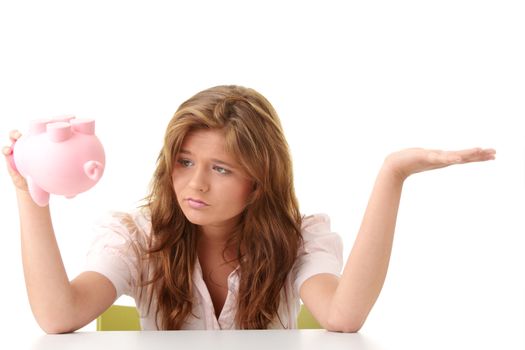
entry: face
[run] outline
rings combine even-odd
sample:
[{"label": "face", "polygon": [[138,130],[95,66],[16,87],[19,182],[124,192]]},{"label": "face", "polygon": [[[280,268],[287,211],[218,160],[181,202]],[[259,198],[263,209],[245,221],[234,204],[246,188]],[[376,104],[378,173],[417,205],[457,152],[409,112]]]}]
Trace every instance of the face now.
[{"label": "face", "polygon": [[246,206],[248,199],[253,187],[253,183],[239,165],[233,156],[226,151],[224,134],[219,130],[197,130],[186,135],[180,151],[176,156],[172,177],[174,190],[179,204],[187,219],[191,222],[200,226],[205,231],[222,231],[227,234],[231,233],[231,229],[238,222],[240,215]]}]

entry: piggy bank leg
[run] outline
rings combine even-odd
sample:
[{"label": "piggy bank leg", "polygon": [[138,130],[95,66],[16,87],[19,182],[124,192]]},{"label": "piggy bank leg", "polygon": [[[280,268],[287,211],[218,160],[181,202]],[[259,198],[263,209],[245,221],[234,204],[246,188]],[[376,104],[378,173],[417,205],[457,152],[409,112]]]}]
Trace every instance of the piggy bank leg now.
[{"label": "piggy bank leg", "polygon": [[42,207],[44,207],[48,205],[50,196],[49,193],[45,191],[41,188],[33,181],[31,177],[28,176],[26,179],[27,181],[29,191],[32,198],[34,202],[38,205]]}]

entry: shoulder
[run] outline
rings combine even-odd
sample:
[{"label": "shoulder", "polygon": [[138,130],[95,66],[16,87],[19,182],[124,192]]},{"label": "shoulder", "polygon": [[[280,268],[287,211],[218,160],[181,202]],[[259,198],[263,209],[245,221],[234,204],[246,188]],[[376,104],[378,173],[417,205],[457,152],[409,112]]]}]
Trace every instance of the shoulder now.
[{"label": "shoulder", "polygon": [[330,229],[330,217],[326,214],[323,213],[313,214],[314,215],[303,216],[301,226],[302,231],[317,231],[321,230]]},{"label": "shoulder", "polygon": [[150,228],[149,214],[143,210],[135,210],[128,212],[109,212],[97,220],[95,224],[95,237],[87,254],[86,270],[98,272],[108,278],[113,284],[117,292],[117,297],[123,294],[134,295],[136,289],[139,284],[143,268],[142,257],[147,247]]},{"label": "shoulder", "polygon": [[112,211],[107,213],[95,222],[95,231],[97,235],[94,242],[95,246],[100,244],[107,248],[113,246],[113,247],[127,245],[145,245],[151,232],[151,221],[149,211],[143,208],[140,208],[127,212]]},{"label": "shoulder", "polygon": [[331,226],[330,218],[327,214],[321,213],[303,217],[301,227],[302,234],[304,243],[304,247],[307,253],[311,249],[316,247],[331,248],[337,251],[342,250],[342,241],[340,236],[336,233],[332,231]]},{"label": "shoulder", "polygon": [[309,278],[317,274],[328,273],[334,275],[339,276],[343,262],[342,252],[343,248],[341,237],[331,229],[329,216],[325,214],[316,214],[303,217],[301,228],[303,239],[303,244],[299,250],[293,274],[294,282],[293,281],[294,292],[298,296],[301,285]]},{"label": "shoulder", "polygon": [[138,208],[133,210],[125,212],[121,211],[110,211],[108,212],[97,220],[96,224],[103,227],[129,226],[131,227],[135,226],[143,230],[148,231],[151,226],[151,217],[148,208]]}]

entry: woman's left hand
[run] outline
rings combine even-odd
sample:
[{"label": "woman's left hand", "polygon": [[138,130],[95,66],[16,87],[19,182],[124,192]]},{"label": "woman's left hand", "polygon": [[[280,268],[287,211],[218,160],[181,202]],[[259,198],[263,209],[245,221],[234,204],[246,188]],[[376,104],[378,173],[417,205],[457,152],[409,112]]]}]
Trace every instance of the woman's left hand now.
[{"label": "woman's left hand", "polygon": [[492,149],[475,148],[456,151],[447,151],[416,148],[410,148],[390,154],[385,161],[385,166],[391,170],[402,180],[415,173],[446,167],[452,165],[491,160],[495,159],[496,150]]}]

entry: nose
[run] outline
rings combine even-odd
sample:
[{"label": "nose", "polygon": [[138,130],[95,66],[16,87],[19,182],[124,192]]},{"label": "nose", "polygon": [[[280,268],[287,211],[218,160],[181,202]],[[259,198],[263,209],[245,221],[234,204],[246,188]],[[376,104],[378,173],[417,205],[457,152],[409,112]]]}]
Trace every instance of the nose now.
[{"label": "nose", "polygon": [[194,190],[201,192],[207,192],[209,189],[209,184],[205,170],[206,169],[200,168],[202,167],[197,167],[193,173],[188,184],[189,187]]}]

